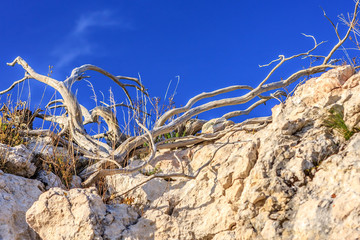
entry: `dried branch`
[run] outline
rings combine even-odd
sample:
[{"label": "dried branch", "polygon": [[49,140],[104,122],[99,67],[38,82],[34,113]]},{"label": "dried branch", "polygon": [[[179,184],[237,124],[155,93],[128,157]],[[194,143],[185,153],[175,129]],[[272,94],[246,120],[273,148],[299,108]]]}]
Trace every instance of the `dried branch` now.
[{"label": "dried branch", "polygon": [[246,115],[250,113],[253,109],[262,104],[264,104],[269,100],[275,98],[282,95],[283,96],[287,96],[287,94],[283,91],[276,91],[272,96],[266,97],[262,97],[262,99],[256,102],[249,107],[245,110],[242,110],[230,112],[222,116],[222,118],[228,119],[242,115]]},{"label": "dried branch", "polygon": [[306,37],[311,37],[314,41],[314,47],[306,52],[300,53],[287,58],[286,59],[284,55],[279,55],[279,59],[280,61],[268,74],[265,78],[257,87],[257,88],[261,88],[269,79],[275,71],[276,70],[285,62],[302,56],[306,56],[308,55],[316,49],[322,44],[324,43],[324,41],[317,43],[314,37],[310,35],[302,34]]},{"label": "dried branch", "polygon": [[222,94],[237,90],[243,89],[248,90],[253,90],[253,88],[249,86],[243,85],[235,85],[237,86],[232,86],[220,89],[207,93],[205,92],[198,95],[190,99],[188,102],[184,107],[178,108],[173,109],[168,111],[160,117],[156,123],[154,128],[158,128],[163,125],[168,119],[177,114],[179,114],[187,111],[197,102],[203,99],[213,97]]},{"label": "dried branch", "polygon": [[[145,131],[148,136],[150,145],[152,150],[150,156],[149,156],[147,161],[145,161],[140,165],[136,167],[130,168],[109,169],[102,169],[97,172],[94,173],[89,177],[81,184],[85,187],[86,187],[90,186],[100,178],[103,177],[110,175],[119,174],[117,173],[127,174],[135,172],[141,170],[148,165],[149,165],[154,158],[156,153],[156,146],[153,140],[153,138],[150,131],[138,121],[136,119],[136,123]],[[109,161],[107,160],[109,159],[105,160],[103,161]]]},{"label": "dried branch", "polygon": [[93,152],[93,154],[99,154],[104,157],[107,157],[112,150],[110,146],[94,139],[85,132],[83,125],[83,121],[80,106],[76,98],[69,88],[65,86],[64,82],[59,81],[44,75],[39,74],[32,69],[21,57],[17,57],[12,63],[8,63],[9,66],[14,66],[16,63],[22,66],[27,73],[33,78],[52,87],[59,92],[63,99],[63,103],[66,107],[67,111],[67,115],[66,119],[67,123],[63,126],[67,126],[71,136],[78,145],[88,151]]},{"label": "dried branch", "polygon": [[330,22],[334,29],[336,34],[339,41],[341,41],[341,37],[339,35],[337,25],[335,27],[335,25],[331,20],[326,14],[326,13],[324,9],[320,7],[323,11],[324,17]]},{"label": "dried branch", "polygon": [[180,166],[182,167],[182,172],[178,173],[164,174],[156,174],[152,175],[143,181],[137,184],[132,187],[121,193],[114,194],[112,197],[120,197],[126,194],[139,187],[153,179],[158,178],[166,179],[177,178],[186,178],[191,180],[192,179],[196,179],[197,177],[204,168],[210,165],[216,155],[217,152],[222,148],[228,144],[229,144],[229,141],[230,137],[229,137],[226,143],[224,143],[216,149],[213,153],[211,158],[205,163],[197,169],[193,175],[187,174],[184,173],[184,169],[181,164],[181,161],[176,154],[177,153],[174,154],[176,159],[180,162]]},{"label": "dried branch", "polygon": [[94,122],[98,122],[98,117],[102,117],[106,123],[108,127],[108,130],[106,134],[110,145],[114,145],[112,144],[118,145],[122,142],[128,137],[120,131],[120,128],[117,119],[115,115],[109,107],[97,106],[91,112],[91,118]]},{"label": "dried branch", "polygon": [[[87,64],[74,69],[73,70],[70,77],[67,78],[64,82],[65,85],[70,89],[73,84],[77,81],[81,80],[82,78],[81,77],[83,73],[90,70],[98,72],[106,76],[112,80],[118,85],[122,88],[127,97],[129,101],[131,106],[133,106],[133,103],[129,93],[126,88],[127,87],[134,87],[138,89],[144,93],[145,94],[147,94],[144,87],[139,81],[135,80],[135,78],[117,77],[104,70],[103,69],[93,65]],[[130,84],[126,84],[126,85],[120,82],[119,79],[126,79],[131,80],[137,82],[138,86]]]},{"label": "dried branch", "polygon": [[358,11],[357,11],[358,9],[359,1],[356,1],[355,8],[353,13],[353,17],[349,27],[345,35],[342,39],[339,36],[339,34],[336,27],[335,30],[335,31],[338,37],[339,41],[332,49],[328,55],[325,58],[323,62],[323,65],[328,63],[328,62],[333,54],[346,40],[349,36],[350,32],[354,29],[357,17]]},{"label": "dried branch", "polygon": [[0,95],[2,95],[8,92],[14,88],[14,87],[22,82],[24,82],[26,80],[32,78],[26,74],[25,75],[22,79],[16,81],[7,89],[0,92]]}]

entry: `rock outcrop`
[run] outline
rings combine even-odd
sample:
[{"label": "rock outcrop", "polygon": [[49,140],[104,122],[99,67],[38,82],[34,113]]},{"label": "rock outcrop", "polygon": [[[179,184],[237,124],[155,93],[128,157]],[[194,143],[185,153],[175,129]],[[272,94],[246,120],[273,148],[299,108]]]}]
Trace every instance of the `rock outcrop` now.
[{"label": "rock outcrop", "polygon": [[[185,156],[192,155],[191,159],[182,159],[188,163],[187,170],[192,173],[205,162],[213,158],[211,166],[202,172],[197,179],[184,182],[171,183],[168,191],[154,202],[136,224],[124,231],[124,239],[355,239],[360,236],[358,210],[360,206],[358,199],[360,195],[359,186],[360,173],[357,169],[360,162],[359,148],[360,144],[360,134],[355,134],[348,143],[336,132],[323,125],[323,120],[329,115],[328,110],[336,104],[344,107],[344,121],[351,127],[358,127],[358,120],[360,101],[357,101],[360,89],[355,79],[360,79],[350,66],[345,66],[325,73],[320,77],[311,79],[297,89],[294,95],[281,104],[273,108],[273,122],[259,132],[249,133],[242,131],[229,133],[224,137],[212,144],[191,148],[191,154],[181,154]],[[177,150],[179,155],[186,150]]]},{"label": "rock outcrop", "polygon": [[123,230],[130,224],[137,220],[138,214],[127,205],[123,204],[115,204],[107,207],[103,202],[101,198],[96,192],[96,188],[86,189],[72,189],[68,191],[58,188],[53,188],[40,196],[40,197],[26,213],[26,219],[29,225],[39,234],[42,239],[77,239],[81,240],[106,239],[119,239]]},{"label": "rock outcrop", "polygon": [[[160,168],[164,173],[184,171],[191,175],[205,163],[211,160],[211,164],[202,170],[196,179],[154,179],[131,191],[121,198],[117,195],[146,179],[145,175],[138,173],[130,175],[114,175],[103,180],[108,190],[105,194],[106,204],[94,189],[72,189],[68,191],[58,188],[53,188],[43,193],[27,212],[26,219],[29,225],[43,239],[122,239],[131,240],[170,239],[212,239],[216,240],[241,239],[283,239],[287,240],[304,239],[360,239],[360,133],[356,133],[360,125],[360,77],[351,66],[341,66],[318,77],[308,80],[283,102],[272,109],[272,122],[257,131],[231,130],[223,122],[217,128],[218,120],[209,127],[203,126],[211,132],[221,130],[228,131],[225,136],[218,140],[184,149],[158,152],[152,167]],[[349,131],[355,131],[348,141],[337,131],[324,124],[332,108],[338,108]]]},{"label": "rock outcrop", "polygon": [[22,177],[4,173],[0,169],[0,239],[9,240],[16,239],[27,240],[40,239],[35,232],[28,225],[25,220],[25,216],[26,212],[38,198],[44,188],[43,184],[37,180],[27,179]]},{"label": "rock outcrop", "polygon": [[13,147],[9,147],[6,145],[0,143],[0,165],[2,169],[8,173],[14,174],[19,176],[28,177],[32,177],[36,171],[36,167],[34,163],[34,156],[33,152],[27,149],[24,145],[20,145]]}]

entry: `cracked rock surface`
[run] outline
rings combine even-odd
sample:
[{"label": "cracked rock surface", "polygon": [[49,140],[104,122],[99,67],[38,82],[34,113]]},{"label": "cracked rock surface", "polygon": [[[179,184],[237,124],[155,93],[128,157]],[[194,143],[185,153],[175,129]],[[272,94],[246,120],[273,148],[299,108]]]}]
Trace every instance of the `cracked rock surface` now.
[{"label": "cracked rock surface", "polygon": [[25,240],[40,239],[37,235],[28,225],[25,220],[25,214],[26,212],[38,198],[42,191],[40,190],[44,188],[42,183],[36,180],[28,179],[22,177],[4,173],[0,169],[0,239],[21,239]]}]

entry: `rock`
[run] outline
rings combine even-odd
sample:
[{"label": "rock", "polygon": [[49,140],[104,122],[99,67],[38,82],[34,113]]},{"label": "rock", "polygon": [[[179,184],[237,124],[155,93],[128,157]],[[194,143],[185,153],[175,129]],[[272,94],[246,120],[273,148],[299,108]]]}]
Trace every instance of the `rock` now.
[{"label": "rock", "polygon": [[[212,159],[211,165],[203,170],[196,179],[187,181],[183,184],[171,182],[168,190],[154,201],[136,223],[123,232],[124,239],[345,239],[360,235],[357,231],[360,218],[355,216],[360,204],[358,200],[360,177],[356,170],[360,164],[359,154],[360,144],[360,135],[354,135],[347,148],[340,151],[340,146],[344,141],[321,124],[328,111],[323,110],[335,104],[343,104],[345,97],[350,104],[354,92],[346,95],[342,87],[353,72],[352,67],[341,67],[307,82],[295,92],[294,96],[287,100],[286,104],[280,104],[273,109],[273,122],[266,127],[252,134],[243,132],[229,134],[212,144],[193,147],[190,151],[186,172],[194,172],[206,162]],[[166,153],[165,159],[171,159],[170,153]],[[169,203],[171,198],[176,199],[175,204]],[[345,203],[345,199],[351,200],[351,204]],[[229,142],[226,146],[221,146],[225,142]],[[355,99],[350,105],[355,105]],[[345,103],[344,108],[349,109]]]},{"label": "rock", "polygon": [[234,122],[231,121],[224,118],[217,118],[206,122],[202,127],[202,133],[214,133],[223,130],[227,127],[234,125]]},{"label": "rock", "polygon": [[286,230],[295,236],[299,239],[354,239],[360,236],[360,220],[356,213],[360,210],[360,190],[359,186],[360,180],[360,174],[357,170],[360,166],[360,148],[360,135],[356,134],[345,149],[337,154],[330,157],[322,163],[321,168],[315,175],[312,181],[293,198],[289,203],[296,209],[293,209],[294,214],[286,228]]},{"label": "rock", "polygon": [[131,207],[129,205],[123,204],[114,204],[112,205],[107,205],[106,215],[103,222],[104,222],[105,228],[104,234],[103,237],[105,239],[121,239],[123,235],[123,231],[130,225],[131,225],[135,222],[136,222],[139,216],[137,212]]},{"label": "rock", "polygon": [[36,155],[40,155],[41,157],[45,159],[54,157],[54,155],[59,156],[63,156],[67,157],[68,155],[68,151],[62,147],[57,146],[53,146],[53,139],[50,137],[42,137],[40,138],[32,139],[28,141],[28,143],[26,147],[28,149]]},{"label": "rock", "polygon": [[[148,205],[158,198],[163,195],[166,190],[168,185],[166,181],[162,179],[154,179],[150,181],[128,193],[126,196],[130,197],[134,199],[134,204],[139,204],[144,206]],[[130,175],[117,174],[117,175],[108,176],[105,178],[105,182],[108,188],[108,192],[110,195],[123,192],[130,188],[147,179],[148,177],[142,174]]]},{"label": "rock", "polygon": [[191,158],[192,152],[190,149],[179,149],[177,150],[159,150],[156,154],[150,165],[144,168],[145,173],[146,172],[150,172],[155,170],[155,167],[159,172],[168,174],[173,173],[177,173],[182,171],[182,168],[186,168],[189,164]]},{"label": "rock", "polygon": [[81,188],[82,179],[78,176],[77,175],[73,175],[72,178],[70,185],[70,188]]},{"label": "rock", "polygon": [[0,156],[1,158],[0,163],[1,169],[8,173],[14,174],[20,176],[27,177],[31,177],[35,174],[36,168],[35,164],[33,163],[34,159],[34,154],[23,145],[19,145],[14,147],[10,147],[0,143]]},{"label": "rock", "polygon": [[26,220],[32,229],[36,231],[42,239],[84,239],[100,239],[103,233],[103,229],[101,223],[106,214],[106,207],[103,203],[100,197],[96,194],[94,189],[71,189],[70,191],[66,191],[60,188],[51,188],[50,190],[42,194],[39,198],[27,212],[26,215]]},{"label": "rock", "polygon": [[[230,149],[243,149],[245,154],[242,158],[244,163],[253,164],[256,157],[256,142],[248,141],[238,141],[238,142],[221,147],[218,145],[208,145],[195,147],[192,160],[187,167],[186,171],[192,170],[194,172],[206,162],[213,158],[213,167],[201,172],[196,179],[183,182],[175,181],[168,183],[166,194],[160,196],[154,201],[150,205],[144,212],[138,222],[128,227],[123,234],[124,239],[203,239],[212,238],[217,234],[233,227],[236,223],[235,217],[237,208],[233,206],[226,196],[231,195],[229,188],[224,193],[225,189],[219,183],[220,176],[217,173],[221,171],[232,172],[234,179],[229,180],[229,185],[239,186],[236,182],[238,178],[247,174],[250,167],[241,167],[238,172],[235,168],[236,161],[230,159],[230,166],[224,168],[220,170],[218,169],[230,158],[235,159]],[[234,188],[233,192],[239,192],[238,188]],[[213,155],[215,149],[218,149],[217,154]],[[222,176],[226,178],[225,172]],[[240,136],[244,137],[244,133]],[[227,138],[232,139],[228,135]],[[224,183],[228,181],[224,179]]]},{"label": "rock", "polygon": [[203,125],[207,122],[206,120],[194,119],[190,119],[188,120],[177,128],[176,131],[179,137],[187,136],[190,135],[194,135],[201,130]]},{"label": "rock", "polygon": [[52,240],[61,239],[77,239],[82,240],[91,239],[120,239],[123,231],[130,225],[137,221],[138,215],[130,206],[123,204],[105,205],[94,188],[88,189],[72,189],[68,191],[58,188],[51,188],[50,190],[42,194],[39,198],[26,213],[26,220],[31,227],[39,234],[42,239]]},{"label": "rock", "polygon": [[58,176],[51,172],[50,171],[40,170],[37,175],[36,178],[36,179],[40,181],[45,185],[45,189],[48,190],[51,188],[55,187],[59,187],[65,189],[65,187],[62,183],[60,178]]},{"label": "rock", "polygon": [[25,218],[25,213],[38,198],[42,191],[40,190],[44,188],[42,183],[36,180],[28,179],[22,177],[4,173],[0,169],[0,239],[8,240],[13,239],[31,240],[40,239],[34,231],[27,225]]},{"label": "rock", "polygon": [[347,65],[343,66],[330,70],[317,78],[313,78],[309,80],[304,84],[299,87],[294,94],[292,101],[300,102],[308,106],[325,106],[330,105],[340,99],[339,95],[342,91],[342,88],[345,84],[348,79],[352,76],[354,72],[354,67]]}]

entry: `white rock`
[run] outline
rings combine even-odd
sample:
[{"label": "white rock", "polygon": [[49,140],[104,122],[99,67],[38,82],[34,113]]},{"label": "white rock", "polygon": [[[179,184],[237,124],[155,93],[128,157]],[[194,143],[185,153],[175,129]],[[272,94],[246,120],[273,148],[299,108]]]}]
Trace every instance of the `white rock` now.
[{"label": "white rock", "polygon": [[51,172],[50,171],[40,170],[37,175],[36,179],[40,181],[45,185],[45,189],[48,190],[51,188],[55,187],[59,187],[65,189],[65,187],[62,183],[60,178],[58,176]]},{"label": "white rock", "polygon": [[42,183],[38,181],[4,173],[0,170],[0,239],[8,240],[15,239],[29,240],[40,239],[34,231],[27,225],[25,218],[25,213],[38,198],[42,191],[43,187]]},{"label": "white rock", "polygon": [[138,213],[132,209],[129,205],[123,204],[105,205],[97,194],[95,188],[87,189],[73,189],[66,191],[60,188],[52,188],[40,196],[40,197],[26,213],[26,219],[29,225],[40,235],[42,239],[52,240],[61,239],[76,239],[80,240],[93,239],[120,239],[124,230],[130,225],[135,223],[138,218]]},{"label": "white rock", "polygon": [[227,127],[234,125],[234,122],[231,121],[224,118],[218,118],[207,121],[202,127],[202,133],[214,133],[223,130]]},{"label": "white rock", "polygon": [[121,239],[123,235],[123,231],[130,225],[137,221],[137,219],[139,216],[137,212],[132,209],[129,205],[123,204],[116,204],[112,205],[107,205],[107,209],[106,211],[107,213],[104,219],[104,225],[106,226],[105,229],[103,237],[105,239]]},{"label": "white rock", "polygon": [[94,191],[94,189],[71,189],[70,191],[66,191],[60,188],[53,188],[42,194],[40,197],[26,213],[26,220],[31,227],[39,234],[42,239],[52,240],[59,239],[77,239],[81,240],[92,239],[102,239],[103,232],[102,221],[106,214],[106,207],[99,196]]},{"label": "white rock", "polygon": [[34,154],[23,145],[19,145],[14,147],[9,147],[5,145],[0,143],[0,151],[1,159],[0,161],[4,161],[3,165],[3,169],[8,173],[14,174],[20,176],[29,177],[33,176],[36,170],[36,167],[33,162],[34,160]]},{"label": "white rock", "polygon": [[73,175],[72,178],[70,185],[70,188],[81,188],[82,179],[78,176],[77,175]]},{"label": "white rock", "polygon": [[[137,188],[127,194],[128,197],[132,197],[134,200],[134,204],[148,205],[155,200],[163,195],[163,194],[167,189],[168,184],[165,180],[161,179],[154,179]],[[108,176],[105,179],[106,184],[108,187],[108,191],[110,195],[112,194],[121,193],[143,181],[147,179],[148,177],[142,174],[131,175],[117,174],[116,175]]]}]

